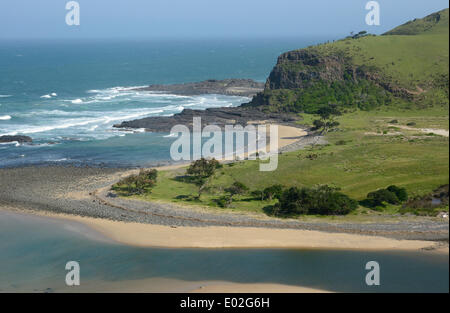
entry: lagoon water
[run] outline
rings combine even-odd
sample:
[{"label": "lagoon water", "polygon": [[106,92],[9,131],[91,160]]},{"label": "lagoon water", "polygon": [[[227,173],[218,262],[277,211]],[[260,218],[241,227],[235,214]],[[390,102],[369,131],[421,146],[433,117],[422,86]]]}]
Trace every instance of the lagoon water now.
[{"label": "lagoon water", "polygon": [[[171,249],[131,247],[110,242],[81,225],[38,217],[4,212],[0,211],[0,291],[74,291],[65,286],[66,262],[74,260],[79,262],[81,270],[81,286],[77,287],[79,291],[83,291],[83,282],[90,286],[125,283],[130,280],[158,278],[166,278],[184,281],[224,281],[246,283],[276,283],[309,287],[342,292],[449,292],[449,280],[448,256],[429,252],[372,252],[335,250],[249,249]],[[365,285],[365,264],[373,260],[379,262],[381,271],[381,286],[369,286]]]}]

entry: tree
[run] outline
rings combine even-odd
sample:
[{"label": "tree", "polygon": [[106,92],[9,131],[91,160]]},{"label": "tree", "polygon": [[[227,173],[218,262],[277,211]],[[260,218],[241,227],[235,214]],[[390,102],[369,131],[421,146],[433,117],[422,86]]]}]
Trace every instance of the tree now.
[{"label": "tree", "polygon": [[187,174],[192,176],[199,177],[207,178],[213,175],[214,175],[216,169],[220,168],[221,166],[219,162],[215,159],[208,160],[204,158],[195,161],[191,164],[187,170]]},{"label": "tree", "polygon": [[192,177],[192,181],[198,188],[198,198],[200,199],[201,195],[205,188],[210,178],[214,175],[216,170],[223,166],[215,159],[208,160],[202,157],[201,159],[194,161],[189,167],[186,172],[186,173]]},{"label": "tree", "polygon": [[341,115],[341,113],[338,108],[339,107],[335,104],[330,104],[327,106],[322,107],[317,110],[317,114],[320,116],[320,120],[314,120],[313,122],[313,126],[314,124],[313,130],[322,130],[321,132],[322,134],[327,132],[327,131],[340,125],[340,123],[336,121],[335,122],[335,117]]},{"label": "tree", "polygon": [[225,192],[229,193],[228,201],[227,206],[230,206],[233,200],[233,197],[237,195],[241,195],[246,193],[249,189],[247,186],[240,182],[235,181],[230,187],[229,187],[225,189]]}]

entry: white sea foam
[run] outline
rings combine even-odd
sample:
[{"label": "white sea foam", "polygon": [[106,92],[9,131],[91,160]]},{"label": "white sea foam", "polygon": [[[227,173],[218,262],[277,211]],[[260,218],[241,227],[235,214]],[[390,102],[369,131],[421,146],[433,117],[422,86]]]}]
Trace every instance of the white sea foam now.
[{"label": "white sea foam", "polygon": [[10,141],[12,142],[8,142],[0,143],[0,145],[17,145],[15,146],[20,145],[18,141]]},{"label": "white sea foam", "polygon": [[[50,140],[56,136],[71,138],[76,137],[81,140],[104,139],[114,136],[121,136],[124,134],[111,128],[114,123],[153,116],[170,116],[181,111],[187,107],[195,109],[204,109],[212,107],[225,107],[244,102],[248,98],[217,95],[184,96],[168,94],[161,92],[137,91],[132,89],[144,86],[135,86],[133,87],[116,87],[99,90],[89,90],[85,96],[78,95],[79,98],[51,100],[55,104],[50,106],[50,102],[46,101],[38,102],[39,108],[13,114],[14,118],[24,120],[23,124],[12,125],[8,123],[2,123],[1,135],[34,134],[36,138]],[[57,97],[53,91],[44,97],[48,98]],[[74,110],[81,104],[84,108]],[[140,132],[144,130],[133,130],[133,132]],[[54,109],[56,104],[59,109]]]},{"label": "white sea foam", "polygon": [[165,138],[171,138],[176,137],[179,135],[175,133],[171,133],[171,134],[163,136]]},{"label": "white sea foam", "polygon": [[133,119],[164,112],[163,110],[157,109],[136,109],[132,110],[111,112],[89,112],[92,114],[96,114],[96,116],[75,118],[63,119],[59,118],[53,119],[52,124],[35,126],[25,125],[20,128],[15,127],[15,131],[13,132],[2,134],[3,135],[16,135],[17,133],[26,134],[34,134],[47,132],[75,127],[80,127],[92,124],[87,130],[91,131],[95,131],[101,123],[108,125],[116,121]]},{"label": "white sea foam", "polygon": [[10,120],[12,117],[9,115],[2,115],[4,116],[0,116],[0,120]]},{"label": "white sea foam", "polygon": [[44,98],[48,99],[51,98],[51,95],[47,94],[48,95],[44,95],[39,98]]},{"label": "white sea foam", "polygon": [[5,98],[12,97],[12,95],[0,95],[0,98]]}]

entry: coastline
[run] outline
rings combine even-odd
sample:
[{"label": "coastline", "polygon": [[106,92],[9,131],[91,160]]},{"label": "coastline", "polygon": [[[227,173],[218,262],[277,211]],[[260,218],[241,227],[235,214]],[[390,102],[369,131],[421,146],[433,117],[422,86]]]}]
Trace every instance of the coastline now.
[{"label": "coastline", "polygon": [[168,248],[206,248],[210,249],[229,248],[241,249],[246,248],[317,249],[340,250],[418,251],[449,254],[448,246],[423,240],[401,240],[377,236],[372,236],[342,233],[334,233],[295,229],[260,228],[254,227],[233,227],[219,226],[195,227],[183,226],[179,227],[118,221],[76,215],[60,214],[44,211],[30,211],[18,208],[0,206],[0,209],[14,213],[35,215],[62,222],[78,223],[91,229],[98,234],[100,240],[109,239],[113,242],[121,244],[139,247]]},{"label": "coastline", "polygon": [[[349,227],[323,223],[319,225],[297,221],[286,221],[233,214],[214,214],[210,212],[199,212],[170,204],[162,205],[157,203],[108,198],[106,194],[109,186],[120,178],[138,170],[62,168],[30,168],[0,169],[0,175],[6,178],[0,189],[0,209],[9,209],[36,214],[52,218],[69,220],[86,225],[106,237],[123,244],[150,247],[187,248],[273,248],[403,250],[436,249],[437,245],[429,240],[424,231],[433,232],[430,222],[419,224],[418,234],[412,236],[405,232],[412,225],[407,223],[391,230],[390,226],[379,232],[371,228],[370,224],[358,224],[356,231]],[[298,149],[298,143],[308,135],[303,129],[291,126],[279,125],[279,149],[293,145]],[[172,170],[184,167],[189,164],[175,164],[157,167],[158,170]],[[446,227],[441,225],[434,230],[442,236],[442,228]],[[401,235],[395,237],[395,230]]]}]

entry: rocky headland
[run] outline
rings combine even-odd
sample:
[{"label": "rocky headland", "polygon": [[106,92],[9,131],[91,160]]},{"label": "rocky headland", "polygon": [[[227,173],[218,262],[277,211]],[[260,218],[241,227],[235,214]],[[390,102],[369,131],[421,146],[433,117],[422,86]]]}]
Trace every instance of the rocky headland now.
[{"label": "rocky headland", "polygon": [[147,87],[134,89],[138,91],[145,91],[164,92],[172,94],[189,96],[207,94],[216,94],[248,97],[252,97],[264,89],[264,84],[250,79],[234,79],[216,80],[212,79],[207,81],[165,85],[151,85]]}]

